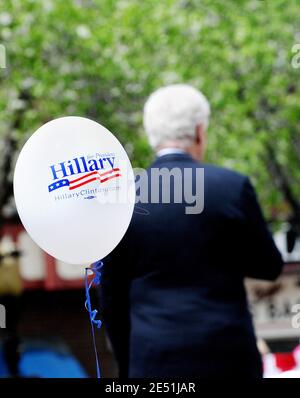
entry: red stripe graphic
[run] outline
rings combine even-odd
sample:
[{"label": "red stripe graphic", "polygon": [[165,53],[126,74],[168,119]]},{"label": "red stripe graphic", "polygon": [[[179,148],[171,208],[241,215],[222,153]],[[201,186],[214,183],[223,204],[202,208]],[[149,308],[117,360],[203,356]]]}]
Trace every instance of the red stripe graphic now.
[{"label": "red stripe graphic", "polygon": [[[69,181],[69,190],[72,190],[80,187],[93,181],[98,180],[102,183],[114,178],[122,176],[121,175],[121,174],[116,172],[119,172],[120,170],[119,168],[115,168],[113,169],[100,174],[98,171],[93,171],[88,173],[81,177],[75,179],[71,181]],[[110,176],[109,175],[109,174],[113,174],[111,173],[116,173]],[[87,178],[92,176],[96,176],[95,177],[89,178]],[[106,178],[102,178],[103,176],[107,176]],[[79,183],[77,182],[82,181]],[[74,184],[76,185],[71,185]]]},{"label": "red stripe graphic", "polygon": [[113,178],[119,177],[122,175],[120,174],[115,174],[115,175],[104,178],[105,179],[100,179],[100,182],[103,183]]},{"label": "red stripe graphic", "polygon": [[96,180],[100,178],[97,177],[96,177],[89,179],[78,184],[74,186],[70,187],[69,186],[69,190],[72,190],[84,185]]},{"label": "red stripe graphic", "polygon": [[86,174],[83,176],[73,180],[69,182],[71,184],[81,180],[92,175],[97,174],[99,173],[96,171],[92,171],[94,172],[91,172],[87,174]]},{"label": "red stripe graphic", "polygon": [[115,168],[113,169],[100,174],[100,177],[105,175],[110,174],[113,172],[120,171],[120,169],[119,168]]}]

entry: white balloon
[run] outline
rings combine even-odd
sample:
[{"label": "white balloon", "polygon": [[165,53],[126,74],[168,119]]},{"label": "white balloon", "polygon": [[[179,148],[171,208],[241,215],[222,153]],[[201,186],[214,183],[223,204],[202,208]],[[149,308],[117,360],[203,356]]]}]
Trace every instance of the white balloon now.
[{"label": "white balloon", "polygon": [[289,370],[291,371],[287,371],[283,372],[273,378],[300,378],[300,370]]},{"label": "white balloon", "polygon": [[134,174],[126,152],[113,134],[100,124],[85,118],[72,116],[56,119],[45,124],[32,135],[23,147],[16,164],[14,176],[14,194],[18,213],[25,228],[34,241],[44,250],[61,261],[72,264],[89,264],[105,257],[117,246],[128,228],[133,212],[135,197]]}]

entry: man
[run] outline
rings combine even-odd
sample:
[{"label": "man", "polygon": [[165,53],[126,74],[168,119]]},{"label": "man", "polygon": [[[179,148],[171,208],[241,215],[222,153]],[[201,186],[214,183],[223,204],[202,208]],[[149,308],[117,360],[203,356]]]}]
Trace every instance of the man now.
[{"label": "man", "polygon": [[[160,89],[150,96],[144,108],[144,126],[157,157],[147,173],[150,179],[152,170],[181,170],[185,184],[195,189],[201,175],[195,172],[204,169],[204,208],[198,206],[198,211],[187,212],[186,200],[168,203],[145,203],[137,208],[126,235],[111,256],[104,261],[103,286],[103,315],[119,366],[120,377],[262,377],[262,367],[245,292],[243,280],[247,277],[270,280],[277,278],[282,269],[282,259],[266,226],[252,186],[248,178],[230,170],[203,163],[206,146],[206,132],[209,121],[210,107],[205,97],[189,85],[173,85]],[[160,180],[158,187],[149,183],[150,190],[165,189]],[[178,188],[173,180],[169,183],[174,190]],[[183,174],[187,170],[192,170],[193,174]]]}]

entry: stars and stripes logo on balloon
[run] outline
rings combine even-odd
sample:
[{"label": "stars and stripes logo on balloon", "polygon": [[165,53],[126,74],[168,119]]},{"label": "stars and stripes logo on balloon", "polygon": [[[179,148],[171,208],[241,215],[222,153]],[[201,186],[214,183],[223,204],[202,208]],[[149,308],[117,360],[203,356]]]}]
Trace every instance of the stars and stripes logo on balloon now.
[{"label": "stars and stripes logo on balloon", "polygon": [[116,178],[121,177],[121,172],[120,168],[114,168],[104,172],[94,171],[86,173],[82,176],[78,178],[73,179],[65,178],[55,182],[49,185],[48,187],[49,193],[60,188],[68,186],[69,190],[73,190],[95,181],[97,180],[101,183],[104,183],[112,179]]}]

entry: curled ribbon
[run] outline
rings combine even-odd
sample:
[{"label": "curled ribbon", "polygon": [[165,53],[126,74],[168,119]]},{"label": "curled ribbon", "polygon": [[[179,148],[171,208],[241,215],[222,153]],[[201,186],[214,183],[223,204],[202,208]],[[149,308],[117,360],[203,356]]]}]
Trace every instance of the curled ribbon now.
[{"label": "curled ribbon", "polygon": [[144,208],[140,206],[135,205],[134,209],[134,213],[136,214],[143,215],[149,215],[150,213],[149,211]]},{"label": "curled ribbon", "polygon": [[[96,318],[98,312],[96,309],[92,310],[91,302],[90,297],[90,288],[94,285],[99,285],[101,281],[101,274],[100,270],[103,265],[103,261],[99,261],[91,265],[91,267],[85,269],[85,290],[86,296],[85,307],[89,314],[91,326],[93,343],[95,355],[96,362],[97,378],[100,378],[101,376],[98,353],[97,350],[95,335],[94,326],[95,324],[97,328],[101,328],[102,322]],[[89,283],[89,271],[91,271],[93,275],[92,279]]]}]

